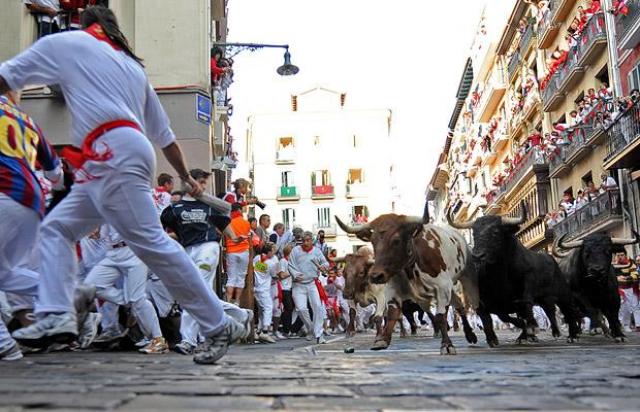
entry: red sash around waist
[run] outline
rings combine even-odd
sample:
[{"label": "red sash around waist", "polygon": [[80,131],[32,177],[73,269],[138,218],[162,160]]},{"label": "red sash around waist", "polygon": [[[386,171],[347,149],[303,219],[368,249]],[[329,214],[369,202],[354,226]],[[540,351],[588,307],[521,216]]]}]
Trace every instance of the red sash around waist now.
[{"label": "red sash around waist", "polygon": [[112,151],[108,149],[103,153],[97,153],[92,147],[94,142],[104,134],[114,129],[122,127],[129,127],[141,131],[140,127],[134,121],[120,119],[108,122],[101,125],[96,128],[89,133],[84,140],[80,149],[72,146],[68,146],[62,149],[61,154],[75,169],[80,169],[86,161],[108,161],[113,155]]}]

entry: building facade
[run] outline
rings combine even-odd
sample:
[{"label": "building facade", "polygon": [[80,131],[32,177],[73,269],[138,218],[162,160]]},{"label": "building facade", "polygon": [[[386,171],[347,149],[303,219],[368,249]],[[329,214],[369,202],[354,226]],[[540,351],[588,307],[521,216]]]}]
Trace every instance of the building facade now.
[{"label": "building facade", "polygon": [[[283,222],[288,229],[299,227],[316,233],[323,229],[330,246],[341,253],[350,252],[363,243],[353,236],[348,236],[337,227],[334,215],[349,223],[361,223],[393,209],[392,183],[392,143],[390,134],[391,110],[357,110],[346,107],[346,94],[318,87],[291,97],[291,111],[283,113],[251,115],[249,119],[247,135],[247,153],[254,194],[268,206],[263,212],[271,215],[272,223]],[[262,211],[256,210],[258,216]]]},{"label": "building facade", "polygon": [[[224,41],[227,33],[226,0],[192,0],[175,7],[175,2],[164,0],[108,0],[108,6],[116,13],[123,32],[130,42],[136,54],[143,58],[147,74],[171,120],[172,126],[185,153],[190,166],[210,170],[218,168],[223,174],[227,166],[218,162],[229,150],[224,145],[228,140],[226,122],[227,109],[226,98],[214,98],[212,103],[210,69],[210,50],[213,43]],[[69,144],[70,119],[62,97],[55,85],[30,85],[24,93],[22,106],[41,126],[49,140],[56,146]],[[37,36],[35,19],[20,0],[3,2],[3,11],[0,15],[0,61],[9,59],[34,42]],[[174,172],[156,147],[158,157],[158,171]],[[217,189],[224,190],[227,184]]]},{"label": "building facade", "polygon": [[[621,119],[615,108],[614,91],[611,87],[612,70],[618,70],[619,62],[612,64],[608,46],[605,13],[614,13],[598,7],[600,2],[564,0],[532,2],[517,0],[510,3],[509,14],[492,26],[481,24],[473,44],[488,50],[479,61],[472,52],[463,74],[444,149],[427,191],[438,221],[445,222],[445,213],[450,209],[455,220],[463,221],[487,214],[518,215],[523,202],[528,212],[527,220],[517,235],[526,247],[538,250],[548,248],[555,236],[567,235],[570,239],[578,239],[596,231],[604,230],[616,236],[626,236],[635,225],[636,205],[632,198],[637,190],[627,184],[629,179],[614,170],[609,140]],[[596,188],[588,194],[588,203],[564,210],[567,200],[582,196],[590,188]],[[617,182],[615,186],[605,187],[609,176]],[[630,167],[632,163],[616,161],[619,166]],[[555,217],[561,208],[563,218]]]}]

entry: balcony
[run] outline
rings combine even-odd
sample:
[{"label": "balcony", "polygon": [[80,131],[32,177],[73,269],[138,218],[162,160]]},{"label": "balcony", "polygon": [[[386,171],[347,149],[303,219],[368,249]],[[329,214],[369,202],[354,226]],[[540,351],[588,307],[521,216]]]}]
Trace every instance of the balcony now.
[{"label": "balcony", "polygon": [[313,224],[312,227],[313,233],[317,235],[318,231],[323,230],[326,238],[335,238],[337,235],[337,228],[336,224]]},{"label": "balcony", "polygon": [[288,146],[287,148],[283,148],[276,151],[276,164],[282,164],[282,165],[295,163],[295,158],[296,156],[295,149],[291,148],[289,150]]},{"label": "balcony", "polygon": [[616,29],[618,44],[622,49],[634,49],[640,42],[640,0],[627,0],[627,6],[629,11],[627,17],[621,14],[616,17]]},{"label": "balcony", "polygon": [[542,91],[543,110],[546,112],[550,112],[555,110],[558,108],[564,97],[562,94],[558,93],[558,73],[556,72],[551,78],[544,89]]},{"label": "balcony", "polygon": [[533,174],[548,175],[548,166],[545,162],[544,156],[540,151],[534,148],[527,153],[525,155],[508,178],[501,188],[501,192],[504,192],[506,196],[522,185]]},{"label": "balcony", "polygon": [[[544,15],[542,19],[538,23],[537,40],[538,38],[538,48],[542,49],[546,49],[552,44],[553,40],[557,34],[561,24],[551,24],[552,11],[550,8]],[[556,2],[551,2],[552,4]]]},{"label": "balcony", "polygon": [[571,10],[576,1],[577,0],[551,0],[549,5],[551,12],[551,24],[558,24],[562,23],[568,14]]},{"label": "balcony", "polygon": [[442,163],[437,166],[436,175],[433,184],[433,189],[441,189],[445,188],[447,183],[449,179],[449,169],[446,163]]},{"label": "balcony", "polygon": [[619,190],[615,189],[604,192],[594,199],[552,227],[555,238],[567,234],[570,240],[574,240],[595,232],[608,230],[622,222],[622,210],[619,195]]},{"label": "balcony", "polygon": [[300,197],[295,186],[280,186],[278,192],[278,196],[276,197],[277,201],[296,201],[300,199]]},{"label": "balcony", "polygon": [[479,105],[479,120],[482,124],[488,122],[491,118],[502,98],[506,90],[506,85],[504,68],[501,63],[498,63],[492,72],[490,77],[487,81]]},{"label": "balcony", "polygon": [[334,186],[330,185],[323,185],[319,186],[312,186],[312,194],[311,198],[315,200],[328,199],[334,199],[335,197]]},{"label": "balcony", "polygon": [[619,168],[629,168],[636,167],[640,162],[640,107],[636,104],[619,117],[606,131],[607,150],[607,154],[604,160],[604,169]]},{"label": "balcony", "polygon": [[502,134],[497,136],[497,137],[493,143],[492,150],[497,153],[501,151],[507,144],[509,140],[508,136],[504,134]]},{"label": "balcony", "polygon": [[529,24],[526,29],[520,40],[519,46],[519,50],[522,56],[526,56],[533,39],[535,38],[535,33],[533,25]]},{"label": "balcony", "polygon": [[513,55],[512,55],[508,64],[508,78],[510,83],[514,80],[515,76],[518,72],[518,70],[521,65],[521,58],[519,50],[516,50]]},{"label": "balcony", "polygon": [[566,61],[563,67],[559,69],[557,73],[558,79],[558,93],[563,95],[568,91],[574,88],[580,80],[585,71],[584,67],[579,65],[578,62],[580,55],[580,51],[579,47],[575,47],[570,50]]},{"label": "balcony", "polygon": [[347,183],[346,188],[346,197],[349,198],[368,197],[369,193],[368,190],[368,186],[364,183]]},{"label": "balcony", "polygon": [[607,45],[604,16],[602,13],[598,13],[589,20],[579,41],[578,50],[578,66],[588,66],[594,63],[602,52],[606,49]]},{"label": "balcony", "polygon": [[604,134],[604,130],[600,125],[595,126],[592,123],[581,126],[574,131],[572,140],[570,144],[561,147],[561,151],[560,155],[556,156],[550,161],[549,170],[550,177],[555,178],[561,177],[569,173],[580,161],[592,151],[594,146],[598,145],[601,141]]},{"label": "balcony", "polygon": [[537,178],[530,181],[528,185],[513,196],[509,200],[507,216],[521,216],[521,202],[524,201],[527,212],[527,220],[521,225],[519,230],[516,235],[526,248],[530,249],[539,247],[539,245],[549,239],[547,236],[547,230],[544,218],[549,209],[548,198],[550,187],[549,180],[544,177],[541,179]]}]

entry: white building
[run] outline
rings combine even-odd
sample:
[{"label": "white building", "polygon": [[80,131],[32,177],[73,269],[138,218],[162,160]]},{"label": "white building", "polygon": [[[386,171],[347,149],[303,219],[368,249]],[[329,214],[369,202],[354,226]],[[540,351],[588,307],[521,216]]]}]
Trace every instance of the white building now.
[{"label": "white building", "polygon": [[282,222],[290,229],[297,226],[315,233],[322,228],[325,232],[329,245],[340,253],[350,252],[363,243],[353,236],[348,236],[338,228],[333,216],[338,214],[344,222],[362,222],[394,210],[392,187],[392,157],[393,143],[390,137],[391,113],[389,109],[354,110],[345,107],[346,95],[319,87],[291,97],[291,111],[285,113],[257,114],[248,117],[247,153],[254,194],[267,205],[265,212],[270,215],[273,223]]}]

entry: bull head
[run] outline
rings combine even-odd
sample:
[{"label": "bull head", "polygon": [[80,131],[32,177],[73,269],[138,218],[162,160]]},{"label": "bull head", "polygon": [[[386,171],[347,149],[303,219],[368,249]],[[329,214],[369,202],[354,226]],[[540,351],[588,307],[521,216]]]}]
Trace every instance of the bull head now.
[{"label": "bull head", "polygon": [[[520,225],[526,222],[527,218],[527,214],[526,205],[523,199],[520,204],[521,215],[518,217],[501,216],[502,224],[507,225]],[[447,220],[449,225],[457,229],[471,229],[476,221],[474,220],[458,223],[456,223],[451,215],[452,211],[450,207],[446,214]]]}]

